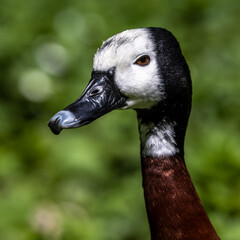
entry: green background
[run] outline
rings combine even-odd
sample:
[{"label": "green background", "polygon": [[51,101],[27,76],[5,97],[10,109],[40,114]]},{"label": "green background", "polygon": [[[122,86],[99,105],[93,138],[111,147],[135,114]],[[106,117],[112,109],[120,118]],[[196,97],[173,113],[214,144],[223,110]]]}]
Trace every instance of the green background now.
[{"label": "green background", "polygon": [[150,239],[142,192],[139,153],[139,141],[135,111],[115,111],[82,128],[63,132],[58,136],[54,136],[47,127],[48,118],[75,100],[82,92],[90,78],[93,54],[104,40],[116,33],[131,28],[150,26],[160,26],[168,29],[177,37],[190,67],[193,81],[193,107],[186,139],[185,155],[188,168],[201,199],[219,235],[226,240],[240,240],[240,232],[240,75],[240,1],[212,0],[166,0],[130,1],[90,0],[86,1],[66,0],[51,1],[47,0],[0,0],[0,177],[0,239],[7,240],[143,240]]}]

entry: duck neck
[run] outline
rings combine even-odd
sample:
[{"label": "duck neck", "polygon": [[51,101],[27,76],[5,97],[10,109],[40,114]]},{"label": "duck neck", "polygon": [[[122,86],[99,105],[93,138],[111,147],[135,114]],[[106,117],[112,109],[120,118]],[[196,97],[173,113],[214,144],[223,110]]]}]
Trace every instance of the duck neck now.
[{"label": "duck neck", "polygon": [[[142,114],[138,112],[139,128],[141,143],[141,157],[143,184],[145,201],[150,228],[152,240],[170,240],[168,239],[189,240],[205,239],[214,240],[219,239],[202,205],[186,168],[184,160],[183,147],[185,128],[181,128],[184,133],[180,133],[175,130],[179,123],[172,121],[167,121],[170,119],[163,118],[159,121],[150,121],[148,113],[147,118],[147,122]],[[178,133],[183,139],[177,138]]]}]

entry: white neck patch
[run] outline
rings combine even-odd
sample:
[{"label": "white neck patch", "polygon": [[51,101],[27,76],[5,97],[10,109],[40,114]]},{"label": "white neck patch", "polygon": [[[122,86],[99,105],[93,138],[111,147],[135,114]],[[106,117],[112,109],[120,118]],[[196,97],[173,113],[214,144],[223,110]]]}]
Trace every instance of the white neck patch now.
[{"label": "white neck patch", "polygon": [[142,156],[144,157],[148,156],[153,157],[165,157],[172,156],[179,152],[179,149],[177,148],[173,126],[173,125],[169,124],[164,121],[156,125],[152,123],[148,125],[146,124],[142,124],[140,119],[139,122],[139,126],[140,136],[142,147]]},{"label": "white neck patch", "polygon": [[[131,29],[133,30],[128,30],[115,35],[104,42],[102,46],[97,51],[94,58],[93,69],[96,71],[108,71],[110,68],[115,67],[115,82],[122,94],[128,97],[125,108],[150,108],[158,103],[164,97],[164,88],[158,68],[154,43],[150,37],[149,32],[145,29]],[[150,63],[146,66],[140,66],[134,63],[142,55],[148,55],[150,58]]]}]

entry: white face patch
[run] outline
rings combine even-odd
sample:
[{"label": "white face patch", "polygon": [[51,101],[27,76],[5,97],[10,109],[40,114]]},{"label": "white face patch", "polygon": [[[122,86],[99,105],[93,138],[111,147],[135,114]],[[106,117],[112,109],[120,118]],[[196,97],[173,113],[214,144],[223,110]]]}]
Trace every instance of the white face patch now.
[{"label": "white face patch", "polygon": [[[154,50],[154,45],[146,29],[134,29],[132,30],[128,30],[113,36],[104,42],[95,55],[94,60],[93,69],[96,71],[107,71],[114,66],[116,70],[115,75],[115,82],[122,94],[128,97],[125,108],[150,108],[158,103],[163,97],[164,93],[164,89],[158,69],[157,64],[156,54]],[[135,63],[138,58],[143,55],[148,55],[150,58],[150,63],[145,66],[140,66]]]},{"label": "white face patch", "polygon": [[144,157],[148,156],[153,157],[165,157],[172,156],[179,152],[179,150],[176,143],[175,138],[174,130],[172,125],[163,121],[156,125],[152,123],[147,125],[141,123],[141,120],[139,120],[140,137],[143,149],[142,150],[142,156]]}]

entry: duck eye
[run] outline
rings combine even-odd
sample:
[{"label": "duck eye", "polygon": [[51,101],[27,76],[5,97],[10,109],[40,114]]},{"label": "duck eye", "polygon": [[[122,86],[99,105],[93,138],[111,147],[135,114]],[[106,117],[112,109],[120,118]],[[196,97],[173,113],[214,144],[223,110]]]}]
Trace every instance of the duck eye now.
[{"label": "duck eye", "polygon": [[135,61],[135,64],[142,66],[145,66],[149,64],[150,62],[150,57],[148,55],[144,55],[142,56]]}]

